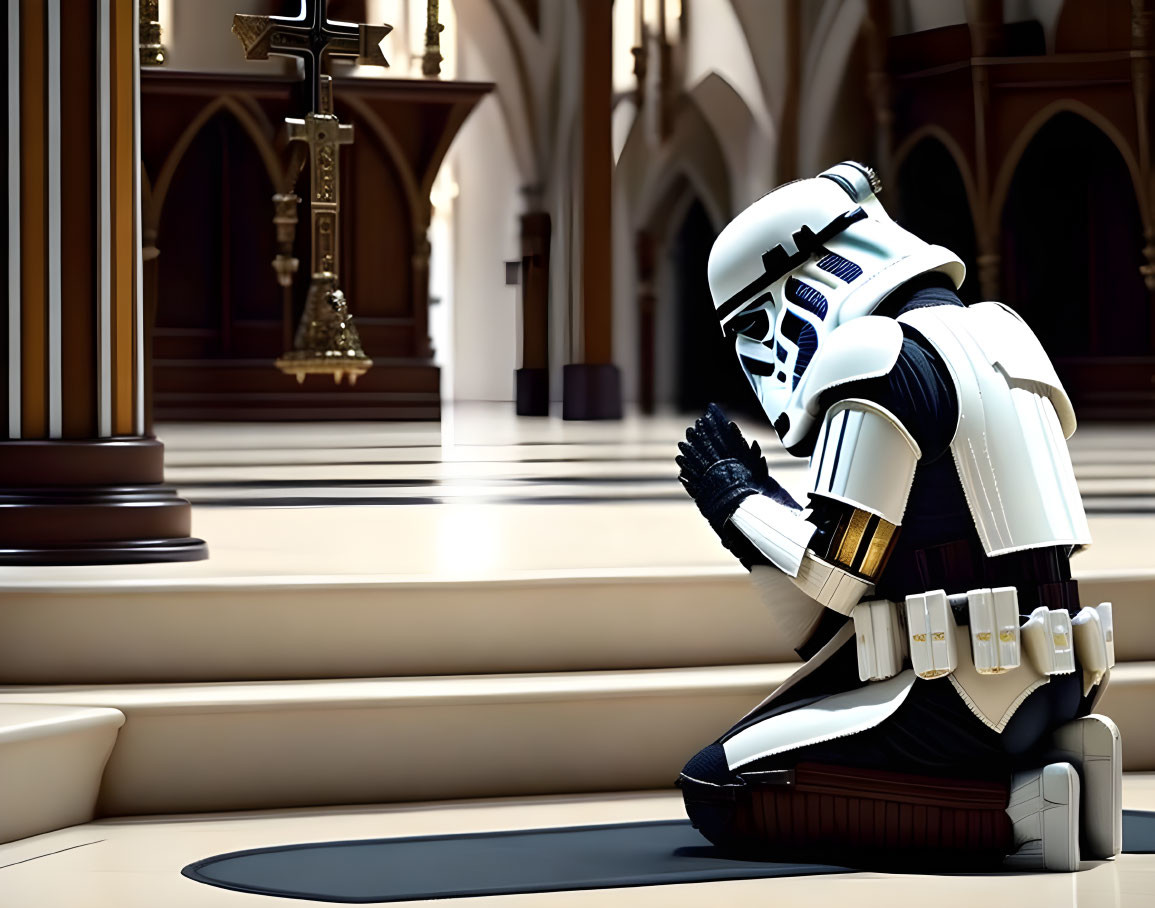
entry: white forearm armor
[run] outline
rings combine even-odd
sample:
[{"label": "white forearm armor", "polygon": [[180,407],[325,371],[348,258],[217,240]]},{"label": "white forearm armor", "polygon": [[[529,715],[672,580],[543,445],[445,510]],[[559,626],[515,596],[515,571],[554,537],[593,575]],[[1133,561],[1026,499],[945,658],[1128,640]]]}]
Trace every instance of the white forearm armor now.
[{"label": "white forearm armor", "polygon": [[822,553],[811,548],[817,527],[810,519],[810,510],[797,511],[760,494],[744,499],[730,521],[755,545],[764,556],[791,578],[796,586],[819,603],[847,615],[869,590],[880,573],[906,506],[921,450],[910,434],[888,410],[866,400],[850,399],[834,404],[827,413],[811,461],[811,494],[845,504],[845,515]]}]

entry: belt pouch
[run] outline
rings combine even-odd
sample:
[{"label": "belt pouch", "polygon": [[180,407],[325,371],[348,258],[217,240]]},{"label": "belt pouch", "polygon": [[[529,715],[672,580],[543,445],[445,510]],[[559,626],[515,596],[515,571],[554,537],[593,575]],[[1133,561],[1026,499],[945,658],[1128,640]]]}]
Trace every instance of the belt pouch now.
[{"label": "belt pouch", "polygon": [[946,676],[957,667],[957,651],[954,615],[944,589],[920,594],[907,595],[906,601],[908,636],[912,665],[919,678],[930,679]]},{"label": "belt pouch", "polygon": [[967,595],[970,633],[973,659],[976,669],[981,674],[1000,674],[1020,665],[1020,641],[1017,590],[1013,587],[987,588],[968,591]]},{"label": "belt pouch", "polygon": [[1027,656],[1038,671],[1047,675],[1072,673],[1075,668],[1071,621],[1069,614],[1063,609],[1048,609],[1043,605],[1034,610],[1021,629],[1021,637]]},{"label": "belt pouch", "polygon": [[855,630],[860,681],[876,681],[891,678],[902,669],[905,639],[895,604],[888,600],[876,600],[859,603],[852,612]]}]

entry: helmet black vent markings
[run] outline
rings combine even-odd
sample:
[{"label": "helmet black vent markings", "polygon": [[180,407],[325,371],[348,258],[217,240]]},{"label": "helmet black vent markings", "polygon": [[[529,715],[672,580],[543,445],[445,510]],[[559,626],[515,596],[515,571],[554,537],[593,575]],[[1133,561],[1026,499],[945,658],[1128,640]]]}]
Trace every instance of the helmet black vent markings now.
[{"label": "helmet black vent markings", "polygon": [[802,329],[797,343],[798,347],[798,352],[795,363],[792,387],[796,387],[812,358],[817,350],[818,344],[817,332],[813,326],[805,324]]},{"label": "helmet black vent markings", "polygon": [[818,268],[831,274],[846,283],[851,283],[863,274],[862,268],[849,260],[835,253],[827,252],[825,256],[816,263]]},{"label": "helmet black vent markings", "polygon": [[820,319],[826,319],[828,308],[827,300],[815,287],[792,277],[787,280],[786,291],[787,298],[814,314]]}]

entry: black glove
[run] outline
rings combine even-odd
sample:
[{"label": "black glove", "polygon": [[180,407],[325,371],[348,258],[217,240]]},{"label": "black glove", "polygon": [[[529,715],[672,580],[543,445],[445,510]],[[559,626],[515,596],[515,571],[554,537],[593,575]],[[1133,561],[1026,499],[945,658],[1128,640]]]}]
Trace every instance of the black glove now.
[{"label": "black glove", "polygon": [[675,461],[681,469],[679,479],[717,532],[748,494],[764,494],[785,506],[800,510],[800,505],[769,474],[766,462],[757,443],[749,446],[736,424],[729,420],[716,404],[710,404],[706,411],[687,432],[686,441],[679,444],[681,454]]},{"label": "black glove", "polygon": [[686,441],[679,444],[680,455],[676,459],[680,472],[680,480],[723,543],[746,567],[767,561],[750,541],[727,521],[744,498],[752,494],[764,494],[787,506],[798,509],[800,505],[769,475],[767,466],[757,444],[748,445],[737,426],[729,420],[716,404],[712,404],[686,433]]}]

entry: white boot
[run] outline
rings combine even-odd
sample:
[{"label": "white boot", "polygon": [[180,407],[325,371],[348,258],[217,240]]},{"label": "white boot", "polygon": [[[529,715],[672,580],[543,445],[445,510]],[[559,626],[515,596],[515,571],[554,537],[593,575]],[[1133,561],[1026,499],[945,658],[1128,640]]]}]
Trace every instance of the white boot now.
[{"label": "white boot", "polygon": [[1080,782],[1078,773],[1072,765],[1066,762],[1049,764],[1039,769],[1016,773],[1012,779],[1010,796],[1007,812],[1013,824],[1014,843],[1017,850],[1003,862],[1008,869],[1071,872],[1078,869],[1080,860],[1079,827]]},{"label": "white boot", "polygon": [[1048,753],[1047,759],[1070,762],[1079,773],[1081,781],[1081,813],[1082,843],[1088,859],[1108,859],[1120,854],[1122,843],[1122,791],[1121,738],[1117,725],[1106,716],[1092,714],[1061,726],[1053,735],[1054,749]]}]

